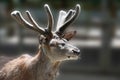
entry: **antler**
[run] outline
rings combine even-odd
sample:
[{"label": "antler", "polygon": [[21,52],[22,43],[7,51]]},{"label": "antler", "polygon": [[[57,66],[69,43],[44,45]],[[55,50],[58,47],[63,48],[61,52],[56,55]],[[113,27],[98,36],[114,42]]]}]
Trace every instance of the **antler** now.
[{"label": "antler", "polygon": [[18,11],[13,11],[11,14],[11,15],[16,21],[25,26],[28,28],[29,28],[42,34],[46,33],[45,32],[45,30],[43,28],[39,27],[39,26],[32,17],[29,11],[26,11],[26,13],[31,23],[30,23],[24,19],[20,12]]},{"label": "antler", "polygon": [[48,5],[46,4],[45,3],[44,7],[48,16],[48,23],[47,28],[48,32],[51,32],[52,28],[54,24],[54,21],[52,13]]},{"label": "antler", "polygon": [[[75,20],[78,16],[80,12],[80,5],[78,3],[75,8],[75,10],[69,10],[68,13],[65,13],[65,11],[59,13],[58,24],[59,24],[60,21],[60,24],[61,25],[57,25],[56,32],[58,34],[62,34],[69,25],[74,21],[75,21]],[[61,19],[62,21],[59,20]],[[63,13],[64,13],[64,14],[63,15]],[[60,18],[60,17],[61,17],[62,18]]]},{"label": "antler", "polygon": [[[48,33],[48,32],[51,33],[52,27],[54,23],[53,16],[52,14],[51,11],[48,5],[46,4],[44,5],[44,7],[48,16],[48,24],[46,30],[39,26],[36,22],[31,15],[29,11],[26,11],[26,13],[31,23],[28,22],[27,20],[25,20],[19,11],[14,11],[11,13],[11,15],[16,21],[25,26],[28,28],[32,29],[32,30],[39,32],[40,34],[43,34],[43,35],[48,35],[48,34],[45,34]],[[51,35],[49,34],[49,35]]]},{"label": "antler", "polygon": [[[54,21],[53,16],[49,7],[46,3],[44,6],[44,7],[47,13],[48,19],[48,24],[46,29],[44,29],[38,25],[31,15],[29,11],[26,11],[26,13],[30,21],[30,23],[26,20],[25,20],[19,11],[13,11],[11,14],[13,18],[21,24],[27,27],[28,28],[29,28],[42,34],[46,36],[47,34],[49,36],[52,31],[51,32],[53,25],[54,27]],[[69,25],[74,21],[75,21],[75,20],[78,16],[80,12],[80,6],[78,3],[73,11],[73,9],[70,9],[66,14],[66,12],[62,10],[60,11],[58,20],[57,27],[55,32],[58,34],[62,34]]]}]

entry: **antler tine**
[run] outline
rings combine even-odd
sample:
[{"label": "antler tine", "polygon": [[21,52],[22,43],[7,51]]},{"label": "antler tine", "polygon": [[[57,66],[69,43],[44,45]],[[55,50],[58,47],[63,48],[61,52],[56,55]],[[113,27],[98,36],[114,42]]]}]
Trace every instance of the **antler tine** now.
[{"label": "antler tine", "polygon": [[62,25],[63,25],[66,17],[66,13],[67,15],[66,11],[61,10],[60,12],[59,10],[59,14],[57,24],[56,31],[59,31],[59,29],[61,26]]},{"label": "antler tine", "polygon": [[71,16],[72,18],[72,16],[75,12],[75,10],[70,9],[65,20],[66,22]]},{"label": "antler tine", "polygon": [[40,32],[39,31],[39,30],[33,27],[33,25],[28,22],[24,19],[19,11],[13,11],[11,14],[12,17],[19,23],[27,27],[28,28],[32,29],[32,30]]},{"label": "antler tine", "polygon": [[[78,16],[80,12],[80,8],[81,9],[79,4],[77,4],[75,10],[75,12],[72,11],[74,10],[70,11],[70,12],[68,16],[68,17],[71,16],[71,18],[66,21],[65,22],[60,28],[58,32],[57,30],[58,33],[63,33],[66,28],[74,21],[75,21],[75,20]],[[70,14],[74,13],[73,15]],[[71,12],[72,12],[73,13],[71,13]]]},{"label": "antler tine", "polygon": [[62,25],[66,22],[64,21],[67,21],[73,14],[74,13],[76,12],[73,10],[69,10],[67,14],[65,11],[61,10],[59,13],[58,21],[56,29],[56,32],[60,34],[59,31],[60,33],[59,29],[60,31],[61,25]]},{"label": "antler tine", "polygon": [[46,11],[48,18],[48,22],[47,29],[50,33],[54,24],[54,21],[52,13],[48,5],[46,4],[45,3],[44,7]]},{"label": "antler tine", "polygon": [[31,15],[29,11],[26,11],[26,13],[28,17],[30,20],[30,21],[35,28],[42,34],[44,34],[45,30],[38,25]]}]

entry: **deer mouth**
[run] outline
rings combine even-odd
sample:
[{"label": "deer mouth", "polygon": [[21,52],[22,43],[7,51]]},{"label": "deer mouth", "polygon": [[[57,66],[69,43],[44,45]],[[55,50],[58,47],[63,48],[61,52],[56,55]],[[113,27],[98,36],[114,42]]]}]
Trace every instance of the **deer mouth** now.
[{"label": "deer mouth", "polygon": [[66,57],[69,59],[74,60],[81,58],[80,57],[80,55],[71,55]]},{"label": "deer mouth", "polygon": [[69,59],[71,56],[68,56]]},{"label": "deer mouth", "polygon": [[70,60],[74,59],[72,60],[76,59],[75,60],[80,58],[80,50],[75,50],[77,51],[73,50],[71,51],[73,52],[66,54],[67,59],[72,59]]}]

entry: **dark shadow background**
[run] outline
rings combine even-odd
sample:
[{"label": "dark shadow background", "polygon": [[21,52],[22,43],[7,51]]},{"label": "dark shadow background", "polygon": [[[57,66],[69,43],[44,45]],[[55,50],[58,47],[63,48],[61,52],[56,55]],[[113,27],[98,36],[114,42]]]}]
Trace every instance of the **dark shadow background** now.
[{"label": "dark shadow background", "polygon": [[77,4],[80,4],[82,10],[80,15],[78,19],[71,25],[69,30],[77,30],[77,35],[71,41],[71,43],[79,47],[81,51],[81,59],[80,59],[76,61],[70,61],[63,63],[63,64],[60,69],[60,75],[57,80],[119,80],[120,78],[119,76],[120,72],[120,0],[0,0],[0,69],[3,65],[3,64],[16,57],[22,54],[27,53],[33,55],[37,52],[38,48],[38,34],[33,31],[26,28],[18,24],[17,23],[16,21],[11,18],[10,14],[13,10],[17,10],[21,11],[24,16],[26,16],[25,13],[26,10],[29,10],[35,19],[41,26],[45,27],[47,24],[47,17],[43,8],[44,4],[46,3],[50,5],[52,12],[54,15],[55,20],[57,23],[57,18],[59,11],[59,10],[63,9],[64,10],[68,10],[72,8]]}]

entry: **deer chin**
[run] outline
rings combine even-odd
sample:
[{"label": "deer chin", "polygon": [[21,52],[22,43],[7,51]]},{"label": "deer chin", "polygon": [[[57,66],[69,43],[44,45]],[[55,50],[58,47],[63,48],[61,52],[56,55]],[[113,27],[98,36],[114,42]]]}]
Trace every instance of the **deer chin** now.
[{"label": "deer chin", "polygon": [[68,55],[66,60],[77,60],[81,57],[79,56],[74,56],[76,55],[73,56],[69,55],[71,56]]}]

